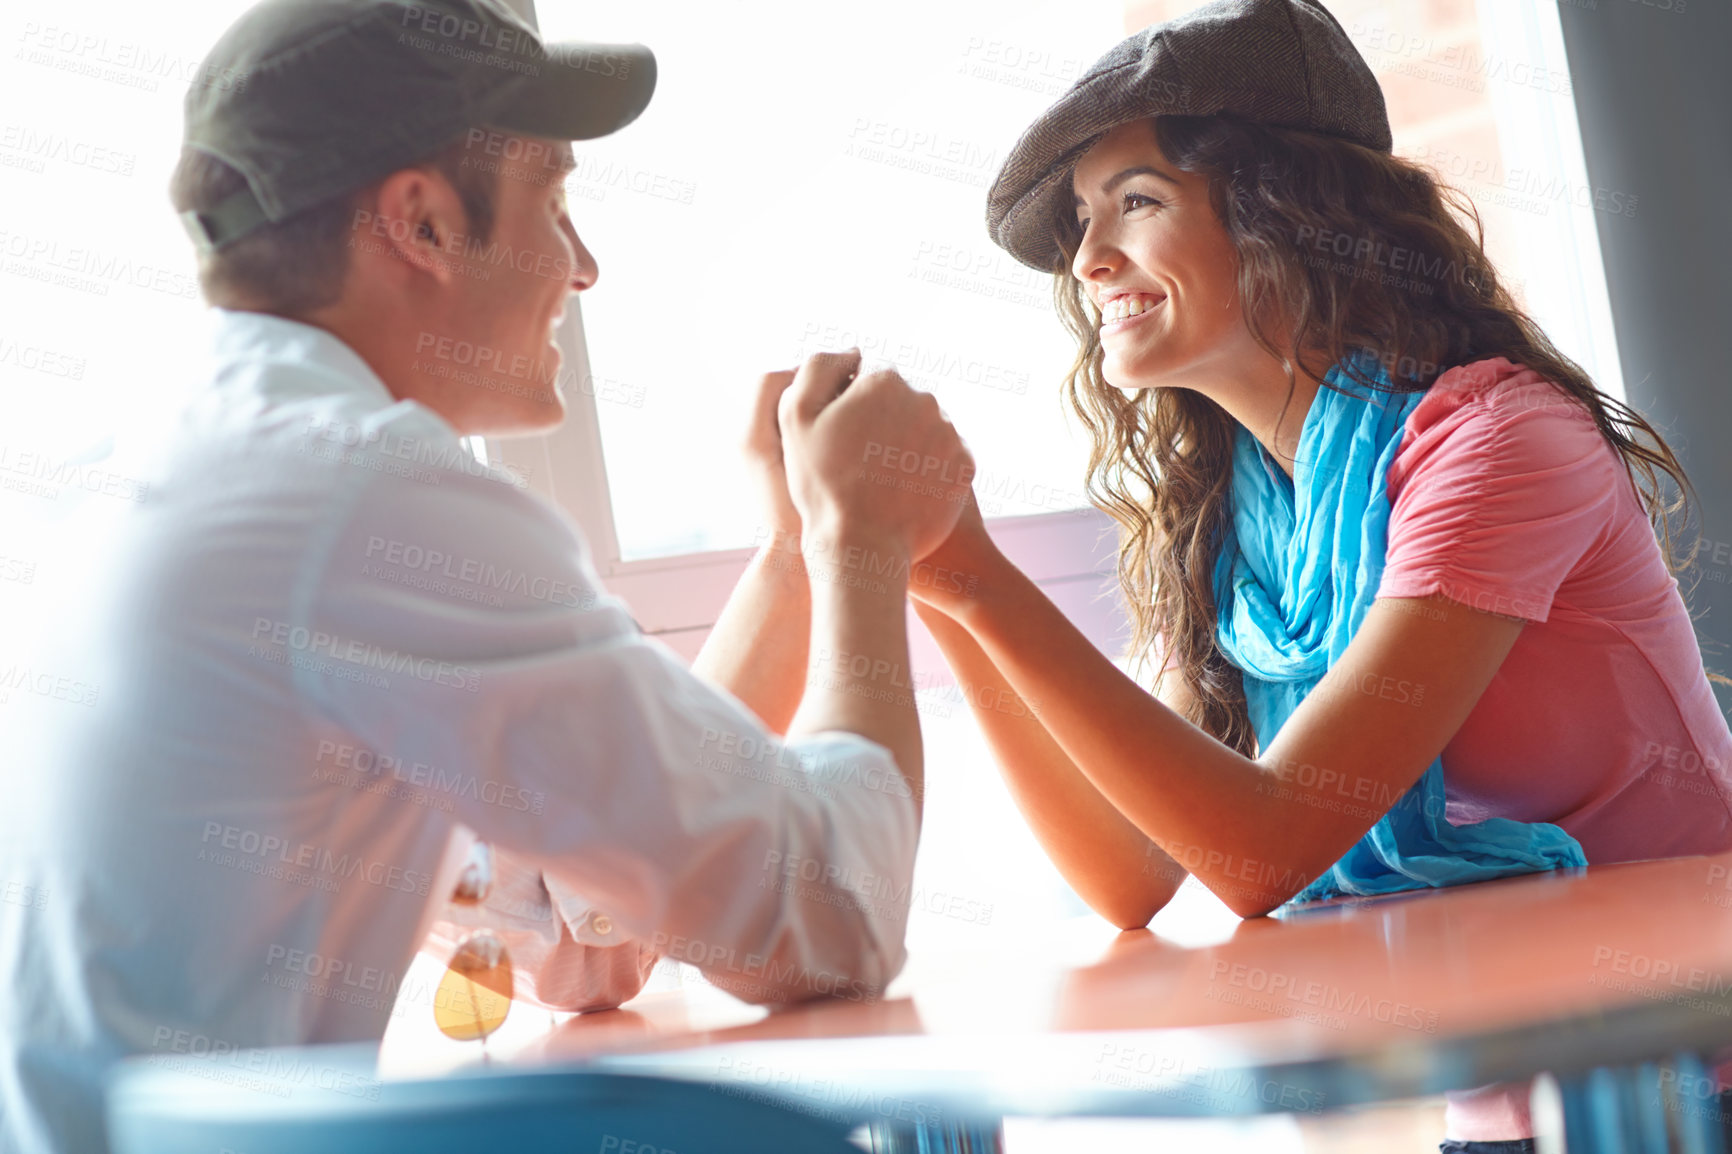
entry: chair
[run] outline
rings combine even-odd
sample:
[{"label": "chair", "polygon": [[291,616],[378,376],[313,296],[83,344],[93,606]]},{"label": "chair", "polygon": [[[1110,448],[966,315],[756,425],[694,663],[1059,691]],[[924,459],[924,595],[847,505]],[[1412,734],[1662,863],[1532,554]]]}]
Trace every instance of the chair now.
[{"label": "chair", "polygon": [[191,1150],[244,1152],[248,1154],[372,1154],[499,1151],[583,1151],[601,1154],[860,1154],[845,1138],[849,1126],[760,1101],[745,1092],[700,1083],[626,1074],[601,1074],[578,1068],[533,1070],[479,1069],[431,1079],[394,1081],[375,1078],[376,1048],[368,1044],[233,1051],[218,1055],[152,1054],[120,1062],[108,1086],[107,1109],[111,1148],[118,1154],[179,1154]]}]

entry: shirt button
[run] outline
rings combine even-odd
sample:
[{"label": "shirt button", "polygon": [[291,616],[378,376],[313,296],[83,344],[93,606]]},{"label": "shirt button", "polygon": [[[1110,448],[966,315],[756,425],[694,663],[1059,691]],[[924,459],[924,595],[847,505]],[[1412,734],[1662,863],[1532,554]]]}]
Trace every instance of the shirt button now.
[{"label": "shirt button", "polygon": [[596,914],[591,921],[591,926],[594,932],[604,936],[612,932],[612,920],[604,914]]}]

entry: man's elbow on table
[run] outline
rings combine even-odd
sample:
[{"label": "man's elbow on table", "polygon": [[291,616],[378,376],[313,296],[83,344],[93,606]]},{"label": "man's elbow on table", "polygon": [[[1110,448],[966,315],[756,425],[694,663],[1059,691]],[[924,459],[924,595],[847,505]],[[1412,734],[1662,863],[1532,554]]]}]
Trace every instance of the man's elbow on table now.
[{"label": "man's elbow on table", "polygon": [[658,959],[657,953],[645,943],[634,940],[611,946],[592,946],[579,944],[566,939],[557,953],[532,974],[526,993],[528,1000],[556,1012],[582,1013],[614,1009],[642,992]]},{"label": "man's elbow on table", "polygon": [[879,959],[862,959],[859,964],[840,963],[812,965],[774,958],[764,959],[752,971],[705,970],[705,976],[715,985],[743,1001],[764,1005],[787,1004],[825,998],[862,1004],[874,1004],[884,999],[884,989],[901,969],[904,953],[898,948],[892,966]]},{"label": "man's elbow on table", "polygon": [[823,998],[866,1004],[880,1002],[888,985],[901,970],[907,957],[903,940],[907,912],[905,907],[885,919],[873,908],[833,907],[836,916],[797,925],[788,923],[763,952],[743,954],[732,949],[721,956],[700,962],[690,957],[711,983],[746,1002],[757,1004],[784,1004]]}]

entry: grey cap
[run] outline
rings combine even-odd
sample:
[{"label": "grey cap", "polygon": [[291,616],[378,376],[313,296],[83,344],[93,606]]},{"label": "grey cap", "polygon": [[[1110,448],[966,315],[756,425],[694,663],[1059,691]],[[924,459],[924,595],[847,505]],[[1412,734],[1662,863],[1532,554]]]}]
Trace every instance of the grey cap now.
[{"label": "grey cap", "polygon": [[586,140],[606,135],[633,121],[647,106],[657,80],[654,55],[642,45],[544,44],[537,33],[497,0],[265,0],[244,13],[212,47],[185,99],[185,145],[223,160],[246,176],[248,187],[204,213],[180,214],[189,234],[201,248],[217,248],[268,222],[276,222],[425,159],[476,127],[560,140]]},{"label": "grey cap", "polygon": [[1124,123],[1158,115],[1226,115],[1336,136],[1375,150],[1390,152],[1392,141],[1383,94],[1373,74],[1336,19],[1316,0],[1217,0],[1185,15],[1144,29],[1107,52],[1025,131],[1008,155],[988,194],[987,224],[993,240],[1021,262],[1040,271],[1057,271],[1064,258],[1051,226],[1052,214],[1072,199],[1071,176],[1076,160],[1106,132]]}]

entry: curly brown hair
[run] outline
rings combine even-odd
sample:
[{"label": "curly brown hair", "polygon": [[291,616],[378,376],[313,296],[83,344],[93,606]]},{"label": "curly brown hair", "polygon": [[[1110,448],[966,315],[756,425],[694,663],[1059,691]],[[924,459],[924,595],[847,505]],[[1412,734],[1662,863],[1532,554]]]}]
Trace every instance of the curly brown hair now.
[{"label": "curly brown hair", "polygon": [[[1153,118],[1156,141],[1171,165],[1208,178],[1210,200],[1236,251],[1238,287],[1246,323],[1256,342],[1283,365],[1292,392],[1296,367],[1317,379],[1356,349],[1370,349],[1381,361],[1396,392],[1425,391],[1447,368],[1498,355],[1537,371],[1587,412],[1622,459],[1674,572],[1689,561],[1676,554],[1671,516],[1686,509],[1692,490],[1674,451],[1640,414],[1596,388],[1586,372],[1557,349],[1511,296],[1484,253],[1484,228],[1471,199],[1416,163],[1324,135],[1218,116]],[[1183,388],[1152,388],[1128,395],[1104,381],[1098,323],[1081,282],[1068,272],[1083,238],[1073,212],[1060,210],[1052,224],[1067,262],[1055,275],[1055,302],[1079,349],[1064,392],[1091,437],[1088,496],[1120,525],[1117,571],[1133,627],[1130,656],[1146,663],[1161,638],[1165,657],[1190,690],[1187,719],[1247,757],[1257,752],[1240,675],[1217,646],[1213,575],[1231,520],[1230,491],[1234,419],[1208,396]],[[1388,254],[1399,251],[1405,276],[1391,292]],[[1380,385],[1343,364],[1351,379],[1370,388]]]}]

